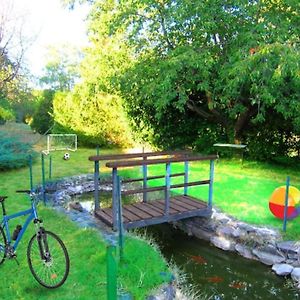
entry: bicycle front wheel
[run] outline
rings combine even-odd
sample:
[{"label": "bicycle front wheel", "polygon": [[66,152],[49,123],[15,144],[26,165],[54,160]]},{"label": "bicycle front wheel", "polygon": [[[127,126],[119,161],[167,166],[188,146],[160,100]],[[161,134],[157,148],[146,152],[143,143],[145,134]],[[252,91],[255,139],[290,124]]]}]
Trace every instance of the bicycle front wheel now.
[{"label": "bicycle front wheel", "polygon": [[0,265],[4,262],[6,254],[5,256],[6,238],[6,236],[5,235],[2,227],[0,227]]},{"label": "bicycle front wheel", "polygon": [[56,288],[62,285],[65,281],[69,273],[70,262],[67,250],[64,244],[60,238],[55,234],[49,231],[43,230],[41,234],[35,234],[29,242],[27,250],[27,257],[30,270],[36,280],[43,286],[51,289]]}]

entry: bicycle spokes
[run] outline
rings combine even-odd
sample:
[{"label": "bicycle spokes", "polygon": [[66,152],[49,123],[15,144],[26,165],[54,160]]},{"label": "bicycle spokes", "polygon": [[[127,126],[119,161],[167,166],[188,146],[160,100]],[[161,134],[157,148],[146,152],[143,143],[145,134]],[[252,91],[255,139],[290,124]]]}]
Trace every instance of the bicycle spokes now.
[{"label": "bicycle spokes", "polygon": [[44,231],[40,233],[42,234],[34,235],[29,242],[27,253],[28,261],[30,269],[33,275],[38,282],[45,287],[50,288],[55,288],[61,286],[67,278],[69,271],[69,257],[66,248],[60,238],[53,233],[48,231]]}]

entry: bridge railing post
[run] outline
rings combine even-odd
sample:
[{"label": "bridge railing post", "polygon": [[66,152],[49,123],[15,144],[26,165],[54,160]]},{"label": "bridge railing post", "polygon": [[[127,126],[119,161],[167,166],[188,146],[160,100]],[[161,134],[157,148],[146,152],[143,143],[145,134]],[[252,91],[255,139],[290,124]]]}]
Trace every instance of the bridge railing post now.
[{"label": "bridge railing post", "polygon": [[112,193],[112,199],[113,217],[113,230],[115,230],[115,232],[118,228],[118,191],[118,183],[117,172],[117,168],[113,168],[112,173],[113,188]]},{"label": "bridge railing post", "polygon": [[286,186],[285,201],[284,210],[283,227],[283,231],[286,232],[287,224],[288,207],[289,190],[290,184],[290,178],[291,177],[287,176],[286,182]]},{"label": "bridge railing post", "polygon": [[100,173],[99,169],[99,161],[95,161],[94,166],[94,185],[95,191],[94,190],[95,205],[95,211],[100,208],[99,191],[99,177]]},{"label": "bridge railing post", "polygon": [[120,261],[123,261],[124,255],[124,250],[123,252],[124,246],[124,230],[123,226],[122,209],[121,189],[122,183],[120,176],[117,176],[117,186],[118,204],[118,227],[119,243],[119,247]]},{"label": "bridge railing post", "polygon": [[[146,189],[147,187],[147,181],[148,171],[147,160],[147,156],[143,156],[143,161],[144,159],[145,164],[142,165],[143,179],[143,189]],[[143,191],[143,202],[146,203],[147,201],[147,192],[145,191]]]},{"label": "bridge railing post", "polygon": [[213,196],[213,190],[214,174],[214,160],[212,160],[214,159],[210,160],[210,168],[209,185],[209,193],[208,202],[208,206],[211,210],[212,206]]},{"label": "bridge railing post", "polygon": [[189,163],[190,162],[186,161],[184,163],[184,185],[185,183],[184,190],[184,195],[187,196],[188,192],[188,186],[187,186],[189,179]]},{"label": "bridge railing post", "polygon": [[165,191],[165,206],[164,211],[165,215],[169,215],[170,197],[170,191],[171,181],[170,177],[171,173],[171,166],[169,162],[167,163],[166,164],[166,169],[165,186],[166,186]]}]

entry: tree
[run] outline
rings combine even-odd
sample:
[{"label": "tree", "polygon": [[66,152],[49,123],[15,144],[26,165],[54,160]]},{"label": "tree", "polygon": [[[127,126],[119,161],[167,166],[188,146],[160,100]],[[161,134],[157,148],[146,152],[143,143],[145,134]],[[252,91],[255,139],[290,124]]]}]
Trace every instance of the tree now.
[{"label": "tree", "polygon": [[55,95],[55,91],[51,90],[44,90],[42,91],[36,91],[36,95],[37,101],[38,102],[37,107],[33,115],[33,119],[30,125],[35,130],[41,134],[45,135],[47,133],[51,132],[52,127],[54,122],[53,117],[53,99]]},{"label": "tree", "polygon": [[[300,74],[299,70],[300,52],[299,43],[300,25],[299,2],[295,0],[262,1],[238,0],[233,1],[215,0],[200,1],[180,0],[146,0],[134,1],[130,0],[118,1],[95,1],[90,17],[90,35],[93,46],[89,53],[101,65],[93,65],[94,68],[107,68],[102,65],[105,60],[112,68],[106,75],[98,79],[98,85],[104,85],[111,93],[118,91],[125,100],[129,113],[139,127],[145,127],[161,132],[156,125],[162,121],[168,110],[172,115],[172,119],[175,123],[177,115],[187,113],[200,121],[193,123],[199,130],[190,129],[195,138],[209,126],[214,127],[227,141],[238,143],[245,139],[253,124],[262,124],[267,121],[276,122],[266,117],[273,111],[281,118],[292,123],[292,130],[297,133],[300,129],[299,103],[300,89]],[[103,44],[114,44],[110,53],[103,53]],[[113,67],[111,62],[117,62]]]},{"label": "tree", "polygon": [[79,77],[79,71],[78,67],[80,63],[81,57],[81,53],[76,49],[67,45],[62,45],[59,47],[49,47],[47,56],[50,58],[44,69],[44,75],[40,79],[40,84],[48,89],[63,91],[70,90],[74,87],[76,81]]},{"label": "tree", "polygon": [[0,83],[0,122],[4,122],[7,120],[12,120],[23,121],[28,114],[32,114],[32,110],[33,104],[30,90],[28,87],[28,70],[25,70],[23,63],[23,59],[26,47],[29,41],[28,38],[24,37],[22,30],[24,23],[24,18],[17,13],[14,8],[14,2],[11,0],[0,0]]}]

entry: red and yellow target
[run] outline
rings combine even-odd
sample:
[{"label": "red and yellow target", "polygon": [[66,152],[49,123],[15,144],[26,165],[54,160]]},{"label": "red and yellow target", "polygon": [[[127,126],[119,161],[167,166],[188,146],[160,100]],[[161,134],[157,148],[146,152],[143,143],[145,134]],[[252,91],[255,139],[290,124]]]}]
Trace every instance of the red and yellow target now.
[{"label": "red and yellow target", "polygon": [[[275,217],[282,219],[284,219],[284,210],[285,204],[286,190],[286,186],[282,186],[280,187],[275,189],[270,198],[269,203],[269,208]],[[288,201],[287,214],[287,219],[292,219],[296,217],[300,214],[300,192],[296,187],[290,186],[289,189]]]}]

